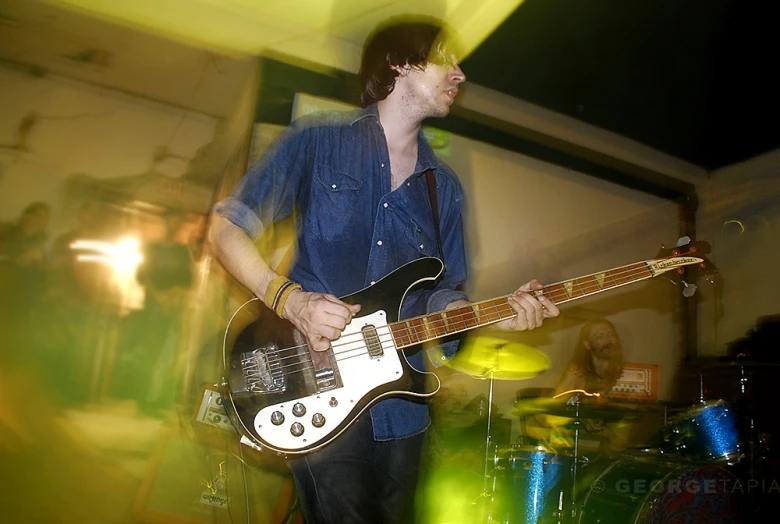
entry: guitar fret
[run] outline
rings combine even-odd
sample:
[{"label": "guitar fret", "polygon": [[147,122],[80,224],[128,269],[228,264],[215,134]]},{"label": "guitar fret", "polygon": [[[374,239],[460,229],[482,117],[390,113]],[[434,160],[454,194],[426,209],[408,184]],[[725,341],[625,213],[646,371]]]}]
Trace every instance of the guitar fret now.
[{"label": "guitar fret", "polygon": [[477,318],[477,314],[475,310],[473,305],[471,306],[467,306],[463,308],[459,308],[464,329],[471,329],[477,327],[479,324]]},{"label": "guitar fret", "polygon": [[444,311],[440,313],[440,316],[442,320],[445,333],[448,334],[450,333],[450,326],[447,313],[448,312]]},{"label": "guitar fret", "polygon": [[411,342],[420,342],[417,332],[413,323],[414,319],[410,321],[405,322],[406,327],[408,336]]},{"label": "guitar fret", "polygon": [[576,296],[585,296],[588,294],[583,287],[581,280],[580,278],[574,280],[574,282],[577,286],[579,289],[580,293],[581,294]]},{"label": "guitar fret", "polygon": [[[462,307],[405,320],[391,326],[391,331],[397,346],[403,348],[497,322],[515,316],[515,312],[505,297],[475,303]],[[588,296],[620,286],[655,276],[646,261],[583,276],[573,279],[548,285],[541,289],[533,292],[536,297],[545,296],[557,304]]]},{"label": "guitar fret", "polygon": [[471,306],[474,314],[474,318],[477,326],[482,324],[481,315],[481,304],[477,303],[475,303]]},{"label": "guitar fret", "polygon": [[436,335],[435,330],[431,325],[429,320],[427,316],[422,318],[423,326],[424,330],[427,338],[430,339],[436,338]]}]

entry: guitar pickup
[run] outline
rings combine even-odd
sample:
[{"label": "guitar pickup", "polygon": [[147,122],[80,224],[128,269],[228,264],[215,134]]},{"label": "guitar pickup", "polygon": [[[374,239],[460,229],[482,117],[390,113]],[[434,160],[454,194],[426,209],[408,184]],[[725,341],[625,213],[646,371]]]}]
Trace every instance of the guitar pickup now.
[{"label": "guitar pickup", "polygon": [[241,366],[244,378],[246,389],[251,392],[270,393],[280,392],[286,390],[286,385],[279,356],[274,346],[267,348],[261,348],[241,354]]},{"label": "guitar pickup", "polygon": [[375,359],[383,356],[384,354],[380,339],[375,326],[368,324],[361,329],[361,330],[370,359]]}]

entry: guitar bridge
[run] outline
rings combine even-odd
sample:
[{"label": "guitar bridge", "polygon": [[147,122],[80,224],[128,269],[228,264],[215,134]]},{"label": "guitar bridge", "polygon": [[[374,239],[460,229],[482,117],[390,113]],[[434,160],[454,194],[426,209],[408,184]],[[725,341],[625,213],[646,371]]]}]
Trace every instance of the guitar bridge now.
[{"label": "guitar bridge", "polygon": [[268,393],[282,392],[286,390],[286,385],[281,363],[276,346],[271,346],[265,349],[261,348],[241,354],[241,366],[247,390],[251,392]]}]

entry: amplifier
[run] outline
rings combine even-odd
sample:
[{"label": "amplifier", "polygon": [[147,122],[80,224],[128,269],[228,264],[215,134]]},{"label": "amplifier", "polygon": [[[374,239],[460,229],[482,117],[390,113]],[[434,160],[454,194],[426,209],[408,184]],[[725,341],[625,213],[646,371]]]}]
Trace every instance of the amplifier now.
[{"label": "amplifier", "polygon": [[652,402],[658,400],[658,366],[653,364],[625,363],[623,375],[618,380],[614,387],[604,396],[611,400],[618,400],[626,402]]}]

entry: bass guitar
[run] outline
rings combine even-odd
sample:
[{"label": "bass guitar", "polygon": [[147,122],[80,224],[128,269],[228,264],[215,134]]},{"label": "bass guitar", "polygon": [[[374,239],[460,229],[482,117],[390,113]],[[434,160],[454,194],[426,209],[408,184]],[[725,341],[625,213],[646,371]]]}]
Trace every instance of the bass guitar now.
[{"label": "bass guitar", "polygon": [[[254,444],[287,455],[303,454],[317,449],[336,439],[362,413],[379,400],[392,396],[429,397],[437,392],[440,384],[436,375],[418,371],[409,365],[403,350],[430,341],[492,324],[516,316],[506,296],[472,303],[465,307],[399,320],[400,306],[410,289],[424,282],[433,282],[443,273],[443,263],[437,258],[425,257],[403,265],[373,285],[341,299],[349,304],[361,304],[362,308],[327,352],[327,365],[315,369],[305,338],[290,322],[280,318],[262,304],[260,316],[240,332],[232,345],[228,343],[233,317],[226,330],[223,357],[225,372],[221,387],[224,403],[237,430]],[[705,256],[711,251],[707,242],[697,241],[664,250],[655,258],[547,285],[533,294],[546,296],[558,305],[668,273],[679,277],[693,270],[706,273],[715,271]],[[695,284],[685,282],[686,289]],[[431,374],[436,380],[425,380]]]}]

